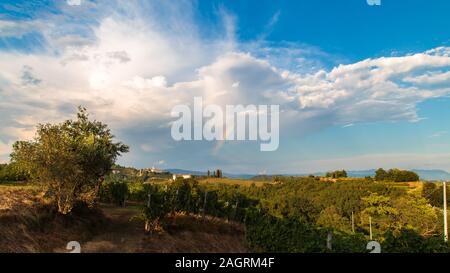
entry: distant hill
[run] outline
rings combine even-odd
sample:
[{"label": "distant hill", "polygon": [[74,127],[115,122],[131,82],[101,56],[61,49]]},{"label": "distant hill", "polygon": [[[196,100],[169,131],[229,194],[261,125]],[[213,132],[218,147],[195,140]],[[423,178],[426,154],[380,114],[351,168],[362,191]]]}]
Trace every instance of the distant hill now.
[{"label": "distant hill", "polygon": [[[174,174],[189,174],[197,176],[206,176],[207,174],[207,172],[191,170],[179,169],[166,169],[166,171],[167,171]],[[240,179],[249,179],[255,176],[254,174],[237,174],[223,173],[223,175],[224,177]]]},{"label": "distant hill", "polygon": [[450,180],[450,173],[447,172],[442,170],[415,170],[413,169],[412,171],[416,172],[422,180]]},{"label": "distant hill", "polygon": [[[273,176],[306,176],[310,175],[319,176],[323,176],[327,173],[323,172],[318,172],[314,173],[298,173],[286,174],[268,175],[246,174],[239,174],[223,173],[224,177],[240,179],[265,180],[271,180]],[[429,170],[413,169],[412,171],[416,172],[422,180],[450,180],[450,173],[442,170]],[[362,178],[375,175],[375,169],[368,169],[370,170],[365,170],[347,171],[348,176],[356,178]],[[175,174],[190,174],[199,176],[203,176],[207,174],[207,172],[187,170],[181,169],[167,169],[165,170]]]},{"label": "distant hill", "polygon": [[[450,180],[450,173],[447,172],[442,170],[429,170],[413,169],[410,171],[412,171],[418,174],[421,180]],[[376,169],[370,169],[372,170],[351,171],[347,172],[349,177],[363,177],[370,176],[374,177]]]},{"label": "distant hill", "polygon": [[189,174],[193,175],[202,176],[207,174],[206,172],[196,171],[180,169],[166,169],[164,170],[174,174]]}]

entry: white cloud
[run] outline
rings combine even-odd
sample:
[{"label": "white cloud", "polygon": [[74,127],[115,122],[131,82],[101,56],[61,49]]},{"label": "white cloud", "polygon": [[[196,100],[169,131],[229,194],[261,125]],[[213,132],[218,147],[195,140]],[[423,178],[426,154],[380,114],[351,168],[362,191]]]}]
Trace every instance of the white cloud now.
[{"label": "white cloud", "polygon": [[81,0],[67,0],[67,4],[71,6],[77,6],[81,5]]},{"label": "white cloud", "polygon": [[[205,103],[226,104],[280,104],[282,124],[294,124],[295,130],[308,130],[309,125],[317,129],[334,125],[346,126],[364,122],[409,120],[415,121],[420,119],[416,110],[417,104],[427,99],[449,95],[450,49],[444,47],[406,56],[369,59],[351,64],[342,64],[330,69],[324,68],[321,59],[329,58],[326,54],[312,47],[287,45],[276,45],[263,42],[243,43],[236,40],[235,31],[235,19],[221,10],[224,23],[223,31],[213,37],[203,37],[187,7],[174,8],[168,3],[162,5],[169,13],[142,12],[131,3],[124,3],[124,15],[113,12],[103,16],[82,35],[72,32],[58,36],[61,18],[49,19],[39,27],[47,41],[47,52],[27,54],[0,50],[0,108],[2,132],[0,137],[8,142],[25,136],[21,129],[32,133],[31,125],[40,122],[60,120],[72,114],[77,105],[84,105],[98,118],[124,131],[145,126],[155,130],[164,130],[170,121],[170,110],[175,104],[192,103],[193,96],[202,96]],[[0,21],[0,29],[7,29],[9,34],[25,33],[28,23]],[[154,145],[144,143],[140,148],[146,152],[154,152]],[[24,67],[28,67],[27,82],[39,84],[24,84]]]},{"label": "white cloud", "polygon": [[164,160],[160,160],[156,163],[159,165],[164,165],[165,163],[165,161]]},{"label": "white cloud", "polygon": [[29,32],[30,32],[30,28],[33,29],[33,23],[31,22],[25,21],[19,22],[3,20],[0,20],[0,37],[17,37],[19,38]]}]

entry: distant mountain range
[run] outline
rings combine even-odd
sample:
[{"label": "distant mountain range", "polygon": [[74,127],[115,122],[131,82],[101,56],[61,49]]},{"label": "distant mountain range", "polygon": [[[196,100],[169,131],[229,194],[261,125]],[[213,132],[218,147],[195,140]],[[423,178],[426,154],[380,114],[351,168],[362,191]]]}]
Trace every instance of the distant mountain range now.
[{"label": "distant mountain range", "polygon": [[[450,180],[450,173],[442,170],[429,170],[413,169],[412,171],[416,172],[422,180]],[[348,176],[358,178],[375,175],[375,169],[368,170],[347,171]],[[201,176],[207,174],[207,172],[187,170],[181,169],[166,169],[166,171],[177,174],[189,174]],[[259,175],[255,174],[238,174],[224,173],[223,175],[229,178],[246,179],[250,179]],[[307,176],[311,174],[303,173],[298,173],[296,174],[278,174],[276,175],[291,176]],[[323,172],[318,172],[316,173],[311,173],[312,175],[319,176],[323,176],[327,173]],[[274,176],[272,175],[266,175],[269,176]]]},{"label": "distant mountain range", "polygon": [[[207,175],[207,172],[197,171],[188,170],[182,169],[167,169],[165,170],[171,172],[169,173],[180,174],[189,174],[201,176]],[[239,174],[223,173],[223,175],[224,177],[240,179],[250,179],[255,176],[257,175],[255,174]]]},{"label": "distant mountain range", "polygon": [[[442,170],[430,170],[414,169],[410,170],[416,173],[417,173],[422,180],[450,180],[450,173],[447,172]],[[352,171],[348,171],[348,176],[351,177],[359,177],[374,176],[376,170],[372,169],[373,170]]]}]

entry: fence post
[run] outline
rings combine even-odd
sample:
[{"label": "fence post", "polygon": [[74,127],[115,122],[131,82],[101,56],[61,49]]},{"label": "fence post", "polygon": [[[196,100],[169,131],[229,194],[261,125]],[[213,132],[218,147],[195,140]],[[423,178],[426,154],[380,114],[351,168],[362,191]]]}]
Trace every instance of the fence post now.
[{"label": "fence post", "polygon": [[352,232],[355,233],[355,223],[354,218],[354,214],[353,210],[351,215],[352,225]]},{"label": "fence post", "polygon": [[[145,222],[145,226],[144,228],[145,232],[149,232],[150,230],[150,223],[148,219],[146,219]],[[148,198],[147,207],[150,208],[151,204],[151,193],[148,193]]]},{"label": "fence post", "polygon": [[205,217],[206,207],[207,197],[207,193],[209,192],[205,191],[204,201],[203,210],[203,217]]},{"label": "fence post", "polygon": [[327,248],[328,250],[332,250],[332,235],[333,237],[331,230],[329,233],[328,231],[327,240]]},{"label": "fence post", "polygon": [[239,200],[236,201],[236,202],[234,214],[233,220],[236,221],[237,212],[238,208]]}]

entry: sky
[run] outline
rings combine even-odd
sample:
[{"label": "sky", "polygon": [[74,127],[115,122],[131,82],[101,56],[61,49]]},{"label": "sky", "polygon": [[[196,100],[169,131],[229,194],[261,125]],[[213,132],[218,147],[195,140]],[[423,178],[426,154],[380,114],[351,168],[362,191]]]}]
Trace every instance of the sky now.
[{"label": "sky", "polygon": [[[119,159],[119,164],[137,167],[177,168],[203,171],[219,168],[228,173],[309,173],[339,169],[362,170],[377,168],[434,169],[450,170],[450,16],[450,0],[415,0],[405,1],[383,0],[379,6],[368,5],[366,0],[331,1],[327,0],[278,1],[262,0],[160,1],[44,0],[40,1],[2,0],[0,6],[0,161],[8,162],[13,141],[33,139],[36,123],[58,122],[75,117],[78,105],[86,106],[92,117],[108,124],[117,138],[130,146],[130,151]],[[175,141],[171,136],[171,109],[178,104],[192,105],[194,97],[202,97],[205,104],[224,105],[280,105],[280,142],[277,151],[261,152],[259,143],[254,141]]]}]

